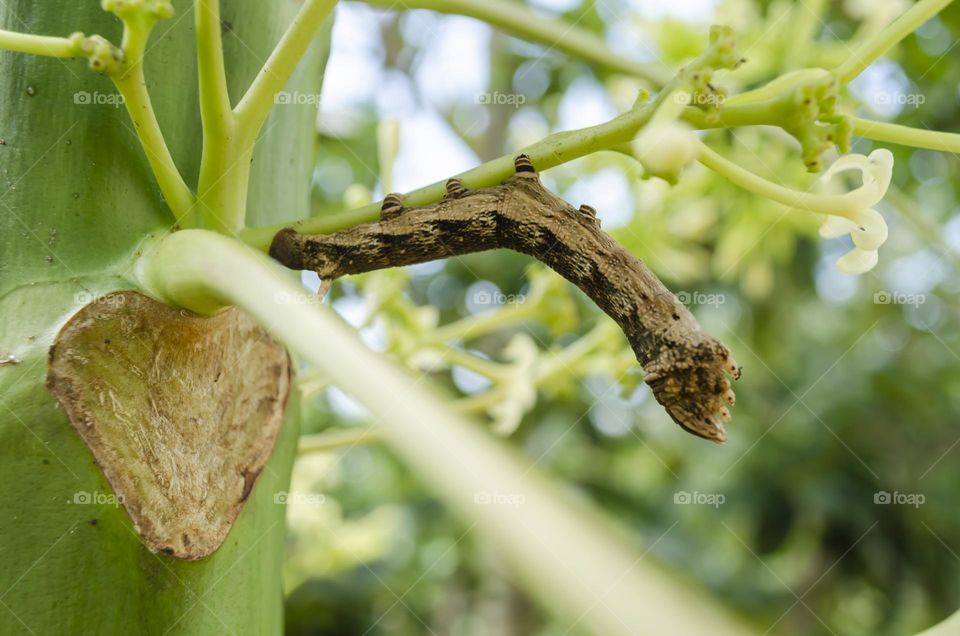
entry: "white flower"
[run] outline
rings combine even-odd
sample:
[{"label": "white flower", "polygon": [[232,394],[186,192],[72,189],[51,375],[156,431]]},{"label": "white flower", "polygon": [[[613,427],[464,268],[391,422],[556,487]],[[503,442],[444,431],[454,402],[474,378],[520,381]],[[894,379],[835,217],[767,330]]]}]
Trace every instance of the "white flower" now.
[{"label": "white flower", "polygon": [[697,158],[699,151],[698,139],[689,125],[683,122],[671,121],[662,123],[651,122],[633,142],[634,153],[650,174],[663,178],[669,182],[674,183],[682,170]]},{"label": "white flower", "polygon": [[878,262],[878,249],[887,240],[888,228],[882,215],[873,208],[885,195],[892,177],[893,157],[889,150],[877,149],[868,156],[856,154],[846,155],[836,160],[821,178],[825,181],[845,170],[860,170],[863,184],[858,188],[843,196],[852,206],[846,216],[828,215],[819,232],[823,238],[834,238],[850,234],[855,248],[838,259],[837,264],[840,271],[855,275],[864,273],[872,269]]}]

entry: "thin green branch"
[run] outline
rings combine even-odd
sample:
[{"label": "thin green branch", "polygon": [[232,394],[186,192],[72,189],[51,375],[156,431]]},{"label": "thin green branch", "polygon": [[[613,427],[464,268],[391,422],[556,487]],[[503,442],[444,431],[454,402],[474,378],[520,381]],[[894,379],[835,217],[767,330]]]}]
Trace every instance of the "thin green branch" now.
[{"label": "thin green branch", "polygon": [[357,446],[379,443],[383,441],[383,436],[378,431],[371,429],[363,429],[359,430],[342,430],[326,431],[322,433],[301,436],[296,454],[301,455],[313,453],[327,453],[333,451],[347,449]]},{"label": "thin green branch", "polygon": [[[497,184],[508,178],[514,171],[513,157],[522,152],[529,155],[537,169],[542,171],[598,151],[614,148],[633,139],[637,132],[649,119],[653,112],[652,107],[644,106],[623,114],[605,123],[581,129],[556,133],[511,155],[506,155],[456,175],[467,187],[478,188]],[[245,229],[240,235],[244,242],[263,251],[267,250],[276,232],[285,227],[290,227],[302,233],[312,234],[333,232],[359,223],[374,221],[378,218],[380,203],[372,204],[334,216],[309,218],[296,222],[267,227]],[[406,194],[404,200],[407,205],[428,205],[441,199],[445,192],[445,182],[437,182]]]},{"label": "thin green branch", "polygon": [[231,107],[226,79],[221,31],[219,0],[196,0],[194,6],[196,29],[200,108],[203,131],[202,157],[197,189],[198,205],[195,213],[197,226],[228,233],[242,228],[245,222],[246,198],[249,180],[249,162],[238,158],[252,149],[243,147],[238,137],[238,120]]},{"label": "thin green branch", "polygon": [[42,56],[58,58],[68,58],[80,57],[84,54],[79,50],[74,40],[67,38],[48,36],[43,36],[0,30],[0,49]]},{"label": "thin green branch", "polygon": [[194,196],[184,181],[170,153],[153,109],[143,74],[142,66],[138,63],[121,76],[111,78],[124,99],[124,103],[158,184],[169,207],[178,221],[188,223],[195,200]]},{"label": "thin green branch", "polygon": [[852,117],[853,131],[855,135],[877,141],[938,151],[960,154],[960,134],[930,130],[923,130],[901,125]]},{"label": "thin green branch", "polygon": [[944,8],[954,0],[920,0],[907,11],[888,26],[865,42],[834,70],[842,83],[847,83],[864,71],[867,67]]},{"label": "thin green branch", "polygon": [[321,26],[336,4],[336,0],[306,0],[292,23],[235,109],[239,121],[239,125],[248,143],[253,143],[274,104],[275,97],[284,87]]},{"label": "thin green branch", "polygon": [[859,199],[858,192],[850,192],[845,195],[828,195],[799,191],[774,183],[727,159],[700,141],[700,154],[698,159],[702,164],[736,185],[750,191],[789,207],[804,209],[824,214],[831,214],[847,217],[852,216],[852,211],[870,205],[860,206],[856,205]]},{"label": "thin green branch", "polygon": [[196,0],[194,6],[197,47],[200,109],[204,132],[216,133],[219,137],[227,137],[233,123],[232,112],[226,78],[222,41],[219,0]]},{"label": "thin green branch", "polygon": [[107,69],[108,74],[123,97],[125,106],[165,200],[178,222],[189,225],[195,199],[175,164],[159,125],[146,84],[143,69],[143,57],[150,34],[158,16],[126,8],[121,4],[119,9],[110,3],[110,9],[116,12],[123,22],[124,27],[122,44],[123,58],[122,62]]},{"label": "thin green branch", "polygon": [[790,37],[792,45],[786,49],[789,53],[783,63],[783,70],[791,70],[803,67],[810,56],[811,45],[815,42],[817,34],[825,23],[822,17],[828,5],[827,0],[807,0],[794,4],[795,19],[792,25]]},{"label": "thin green branch", "polygon": [[545,17],[528,9],[522,3],[503,0],[409,0],[401,4],[388,0],[362,0],[368,4],[393,10],[423,9],[475,18],[523,40],[544,44],[548,47],[607,69],[646,79],[657,87],[665,85],[674,75],[664,64],[639,62],[612,52],[602,38],[573,25]]}]

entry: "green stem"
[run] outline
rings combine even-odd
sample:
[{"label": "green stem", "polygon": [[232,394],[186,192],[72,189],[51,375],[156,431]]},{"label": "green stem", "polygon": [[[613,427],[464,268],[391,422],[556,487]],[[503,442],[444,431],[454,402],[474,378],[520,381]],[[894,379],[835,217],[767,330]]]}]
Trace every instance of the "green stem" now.
[{"label": "green stem", "polygon": [[112,80],[124,99],[124,103],[152,170],[168,206],[177,220],[189,223],[191,212],[195,202],[194,196],[184,181],[170,153],[156,117],[148,91],[143,73],[141,48],[138,55],[128,57],[129,63],[121,67],[119,73],[110,75]]},{"label": "green stem", "polygon": [[459,366],[493,380],[503,378],[504,372],[504,368],[501,364],[475,356],[463,350],[453,347],[445,347],[440,353],[447,362],[453,365]]},{"label": "green stem", "polygon": [[938,151],[954,153],[960,153],[960,134],[930,130],[923,130],[901,125],[851,117],[853,128],[853,133],[858,136],[878,141]]},{"label": "green stem", "polygon": [[382,434],[372,429],[363,430],[338,430],[303,436],[300,438],[297,452],[299,456],[312,453],[327,453],[332,451],[344,449],[348,450],[354,446],[378,443],[383,441]]},{"label": "green stem", "polygon": [[203,133],[202,156],[198,184],[198,207],[195,211],[195,225],[223,231],[235,231],[243,226],[249,166],[237,160],[237,121],[231,107],[226,78],[221,32],[219,0],[196,0],[194,7],[197,46],[200,110]]},{"label": "green stem", "polygon": [[450,402],[450,408],[457,413],[462,414],[471,414],[482,413],[491,407],[504,400],[505,396],[504,386],[501,384],[497,384],[485,392],[466,396],[457,399]]},{"label": "green stem", "polygon": [[279,294],[299,295],[300,288],[286,271],[265,256],[226,236],[201,230],[183,230],[147,246],[135,269],[142,285],[162,299],[207,314],[230,302],[237,305],[263,324],[280,341],[307,360],[370,410],[372,419],[392,448],[445,503],[498,548],[525,586],[564,621],[573,621],[587,632],[613,636],[702,633],[706,628],[716,635],[753,634],[715,602],[642,560],[593,508],[573,498],[539,472],[536,467],[470,421],[453,413],[426,387],[364,345],[354,332],[327,307],[310,304],[277,304]]},{"label": "green stem", "polygon": [[566,373],[579,361],[598,348],[603,346],[620,333],[614,322],[601,318],[602,322],[571,344],[557,352],[549,352],[543,355],[542,361],[537,370],[536,379],[537,386],[541,385],[559,374]]},{"label": "green stem", "polygon": [[0,30],[0,49],[42,56],[58,58],[67,58],[80,57],[84,55],[78,50],[75,42],[67,38],[26,34],[4,30]]},{"label": "green stem", "polygon": [[245,226],[251,162],[257,137],[274,103],[275,96],[287,83],[323,22],[335,4],[335,0],[307,0],[298,13],[244,96],[231,112],[229,105],[229,96],[224,78],[223,57],[218,4],[216,0],[197,0],[196,11],[201,107],[204,128],[203,154],[198,186],[197,226],[227,234],[239,233]]},{"label": "green stem", "polygon": [[196,0],[194,5],[196,33],[201,116],[205,133],[209,131],[218,133],[222,137],[226,137],[232,122],[230,101],[226,79],[222,42],[219,0]]},{"label": "green stem", "polygon": [[825,195],[800,191],[773,183],[723,157],[701,142],[699,162],[738,186],[789,207],[804,209],[823,214],[831,214],[852,218],[856,211],[871,206],[862,204],[851,197],[852,193],[845,195]]},{"label": "green stem", "polygon": [[393,10],[423,9],[475,18],[523,40],[540,43],[600,67],[645,79],[658,87],[665,85],[674,74],[662,64],[642,63],[612,52],[607,46],[603,39],[576,26],[545,17],[528,9],[522,3],[503,0],[409,0],[401,4],[390,0],[363,0],[368,4]]},{"label": "green stem", "polygon": [[824,22],[822,17],[827,5],[827,0],[806,0],[795,5],[796,19],[791,30],[792,44],[787,50],[789,54],[783,65],[783,69],[795,69],[804,65],[809,57],[809,52],[817,34]]},{"label": "green stem", "polygon": [[[607,122],[587,128],[556,133],[513,154],[506,155],[456,175],[467,187],[477,188],[495,185],[507,179],[514,171],[514,157],[521,152],[529,155],[537,169],[542,171],[598,151],[614,148],[633,139],[637,132],[649,119],[653,112],[654,103],[625,113]],[[267,251],[275,233],[287,226],[306,234],[326,233],[377,219],[381,204],[377,202],[331,217],[316,217],[274,226],[247,229],[240,233],[241,240],[262,251]],[[413,206],[428,205],[440,200],[445,193],[445,180],[407,193],[404,198],[405,204]]]},{"label": "green stem", "polygon": [[276,94],[283,89],[323,22],[335,6],[336,0],[306,0],[292,23],[235,109],[240,127],[247,143],[253,143],[274,104]]},{"label": "green stem", "polygon": [[856,77],[875,61],[928,20],[950,4],[954,0],[920,0],[907,11],[888,26],[861,45],[859,49],[848,56],[844,62],[834,70],[842,83],[846,83]]},{"label": "green stem", "polygon": [[439,327],[435,329],[428,339],[427,343],[444,343],[454,340],[468,340],[476,338],[509,324],[535,317],[539,310],[535,303],[526,302],[512,304],[507,307],[495,312],[487,312],[466,317]]}]

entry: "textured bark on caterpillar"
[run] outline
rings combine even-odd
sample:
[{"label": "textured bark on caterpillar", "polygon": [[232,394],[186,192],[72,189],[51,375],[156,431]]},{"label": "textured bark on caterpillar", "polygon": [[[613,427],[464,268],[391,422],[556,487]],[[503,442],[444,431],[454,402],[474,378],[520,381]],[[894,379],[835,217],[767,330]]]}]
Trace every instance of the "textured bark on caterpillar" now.
[{"label": "textured bark on caterpillar", "polygon": [[671,293],[648,267],[601,230],[594,208],[584,205],[576,209],[543,187],[529,158],[521,154],[515,161],[516,173],[501,185],[470,191],[457,179],[448,180],[446,196],[434,206],[404,207],[401,194],[391,193],[383,201],[380,222],[359,225],[330,235],[303,236],[288,228],[277,233],[270,248],[270,255],[289,268],[315,270],[324,282],[343,276],[504,247],[533,256],[579,287],[622,328],[646,374],[645,379],[656,398],[675,422],[692,434],[721,443],[727,438],[723,423],[731,418],[727,407],[736,401],[727,376],[739,378],[740,370],[726,347],[705,333],[687,308]]}]

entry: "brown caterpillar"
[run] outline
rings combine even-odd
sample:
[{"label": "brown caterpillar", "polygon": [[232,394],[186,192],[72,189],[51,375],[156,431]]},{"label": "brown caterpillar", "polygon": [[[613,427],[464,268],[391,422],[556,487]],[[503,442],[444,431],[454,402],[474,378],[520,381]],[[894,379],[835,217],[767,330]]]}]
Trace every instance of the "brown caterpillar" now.
[{"label": "brown caterpillar", "polygon": [[384,198],[380,221],[361,225],[329,235],[306,236],[285,228],[275,236],[269,254],[289,268],[315,270],[323,281],[378,269],[418,263],[490,249],[507,248],[533,256],[579,287],[622,328],[646,374],[645,380],[673,420],[692,434],[721,443],[727,438],[723,422],[731,419],[726,405],[736,401],[726,374],[739,379],[740,370],[726,347],[703,332],[691,313],[644,264],[602,231],[594,209],[584,204],[577,210],[548,190],[541,183],[529,158],[523,154],[515,159],[516,173],[501,185],[470,191],[457,179],[447,181],[447,195],[436,205],[404,208],[401,195],[393,193]]}]

